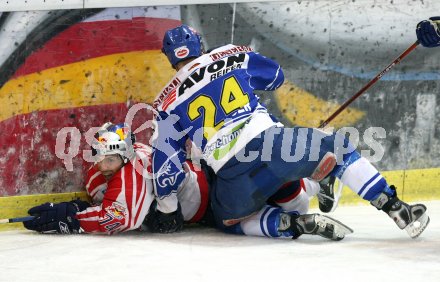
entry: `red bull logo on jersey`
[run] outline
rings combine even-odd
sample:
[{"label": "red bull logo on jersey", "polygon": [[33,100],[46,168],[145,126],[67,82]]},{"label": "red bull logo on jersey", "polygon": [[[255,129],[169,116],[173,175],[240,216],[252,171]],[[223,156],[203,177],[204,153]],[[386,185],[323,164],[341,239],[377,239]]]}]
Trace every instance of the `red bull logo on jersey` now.
[{"label": "red bull logo on jersey", "polygon": [[114,202],[111,206],[106,207],[106,209],[105,209],[108,215],[113,218],[120,220],[124,218],[125,216],[126,211],[125,207]]}]

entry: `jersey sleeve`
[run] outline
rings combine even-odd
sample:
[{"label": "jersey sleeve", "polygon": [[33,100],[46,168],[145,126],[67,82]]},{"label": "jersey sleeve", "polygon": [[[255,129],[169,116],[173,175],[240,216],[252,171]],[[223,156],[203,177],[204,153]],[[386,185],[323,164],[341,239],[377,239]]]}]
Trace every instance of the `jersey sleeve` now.
[{"label": "jersey sleeve", "polygon": [[111,235],[111,234],[123,232],[124,231],[124,227],[128,221],[128,217],[126,213],[127,207],[123,203],[119,203],[108,199],[104,199],[101,205],[90,207],[83,211],[77,214],[77,218],[83,231],[87,233],[98,233]]},{"label": "jersey sleeve", "polygon": [[107,182],[105,178],[102,174],[97,168],[95,164],[94,166],[93,166],[89,169],[87,173],[85,182],[86,184],[86,190],[87,194],[91,197],[93,205],[94,204],[98,204],[102,203],[104,196],[105,193],[107,189]]},{"label": "jersey sleeve", "polygon": [[249,54],[248,73],[250,76],[250,84],[254,89],[259,90],[264,90],[269,91],[274,90],[278,88],[283,84],[284,80],[284,74],[280,65],[274,61],[266,57],[254,52],[250,52]]},{"label": "jersey sleeve", "polygon": [[178,202],[176,195],[178,187],[180,186],[185,178],[185,172],[182,165],[186,159],[185,148],[186,134],[180,126],[178,122],[178,118],[174,115],[169,115],[164,112],[160,112],[160,115],[157,119],[157,125],[153,143],[154,143],[154,148],[152,160],[153,164],[154,186],[154,190],[157,197],[157,207],[159,211],[166,213],[174,212],[177,208]]},{"label": "jersey sleeve", "polygon": [[120,169],[107,183],[107,189],[105,192],[101,203],[88,208],[81,212],[77,213],[76,217],[80,221],[80,226],[85,233],[112,234],[119,233],[139,228],[148,212],[150,206],[154,198],[151,177],[142,177],[146,173],[148,166],[147,158],[142,161],[137,156],[133,162],[135,165],[130,162]]},{"label": "jersey sleeve", "polygon": [[87,233],[101,233],[112,234],[121,232],[130,219],[130,215],[128,213],[128,207],[126,202],[121,194],[123,189],[122,185],[122,181],[120,177],[115,175],[108,184],[108,188],[101,203],[95,206],[90,207],[83,211],[77,214],[77,219],[79,220],[81,228]]}]

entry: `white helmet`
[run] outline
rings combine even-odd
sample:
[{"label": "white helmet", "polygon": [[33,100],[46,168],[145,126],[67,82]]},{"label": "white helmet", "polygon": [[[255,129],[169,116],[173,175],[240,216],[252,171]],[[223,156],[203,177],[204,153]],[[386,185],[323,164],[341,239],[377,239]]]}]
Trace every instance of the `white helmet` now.
[{"label": "white helmet", "polygon": [[135,143],[135,136],[130,130],[126,123],[113,124],[110,122],[108,122],[101,126],[101,127],[95,135],[95,137],[92,143],[92,155],[104,156],[107,155],[119,154],[122,158],[125,164],[131,159],[134,154],[133,144]]}]

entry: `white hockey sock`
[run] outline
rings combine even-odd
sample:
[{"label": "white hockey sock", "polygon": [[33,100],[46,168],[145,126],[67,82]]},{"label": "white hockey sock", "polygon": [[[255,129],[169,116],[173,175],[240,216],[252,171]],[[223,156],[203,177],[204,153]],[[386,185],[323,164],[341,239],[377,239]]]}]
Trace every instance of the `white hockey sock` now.
[{"label": "white hockey sock", "polygon": [[318,194],[319,190],[320,190],[320,186],[318,182],[314,180],[308,178],[304,178],[300,180],[304,183],[304,189],[308,196],[311,198]]},{"label": "white hockey sock", "polygon": [[307,194],[305,190],[308,185],[314,185],[311,183],[307,183],[312,181],[305,179],[307,181],[301,181],[301,188],[298,194],[297,194],[292,198],[287,201],[282,202],[278,201],[275,201],[276,204],[281,207],[283,211],[292,212],[296,212],[300,214],[306,214],[309,208],[310,198],[308,194]]},{"label": "white hockey sock", "polygon": [[256,236],[275,237],[292,237],[293,232],[289,231],[283,232],[278,232],[278,228],[280,223],[280,215],[283,211],[279,208],[277,208],[270,206],[265,206],[259,213],[241,222],[240,225],[242,232],[246,235]]},{"label": "white hockey sock", "polygon": [[384,178],[372,164],[366,159],[366,158],[362,157],[357,160],[348,166],[342,175],[341,180],[347,186],[353,191],[366,200],[370,201],[374,199],[388,186]]}]

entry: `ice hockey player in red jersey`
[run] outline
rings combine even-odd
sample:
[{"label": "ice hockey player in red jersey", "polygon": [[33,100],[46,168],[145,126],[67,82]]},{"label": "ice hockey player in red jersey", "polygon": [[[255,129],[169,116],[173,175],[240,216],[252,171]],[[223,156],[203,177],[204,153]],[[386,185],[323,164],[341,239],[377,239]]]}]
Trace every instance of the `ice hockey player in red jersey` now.
[{"label": "ice hockey player in red jersey", "polygon": [[147,146],[140,143],[135,143],[135,137],[124,123],[117,124],[107,123],[98,130],[92,145],[92,155],[100,159],[87,172],[86,183],[87,191],[93,202],[93,206],[86,202],[77,200],[55,204],[49,203],[31,208],[27,213],[36,216],[32,221],[24,222],[24,226],[28,229],[46,233],[97,233],[114,234],[139,228],[147,214],[154,197],[151,179],[147,174],[150,155],[150,150]]},{"label": "ice hockey player in red jersey", "polygon": [[[28,213],[35,216],[33,220],[24,222],[24,226],[28,229],[44,233],[96,233],[113,234],[141,228],[144,221],[152,204],[155,204],[151,168],[151,148],[141,143],[135,142],[135,137],[124,123],[117,124],[105,123],[98,131],[92,145],[92,154],[99,159],[88,171],[85,180],[86,190],[92,201],[92,205],[86,202],[77,200],[55,204],[47,203],[31,208]],[[179,190],[179,197],[183,203],[182,216],[177,224],[173,221],[178,227],[172,231],[180,230],[184,220],[188,222],[198,222],[205,213],[208,203],[208,189],[206,179],[200,176],[202,172],[198,171],[190,174]],[[166,219],[161,218],[162,229]],[[193,165],[189,163],[187,169],[191,169]],[[150,223],[153,218],[149,217]]]}]

